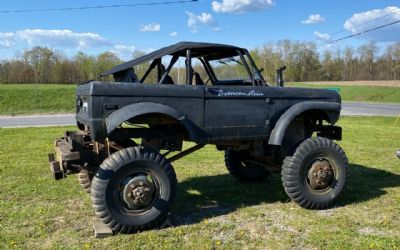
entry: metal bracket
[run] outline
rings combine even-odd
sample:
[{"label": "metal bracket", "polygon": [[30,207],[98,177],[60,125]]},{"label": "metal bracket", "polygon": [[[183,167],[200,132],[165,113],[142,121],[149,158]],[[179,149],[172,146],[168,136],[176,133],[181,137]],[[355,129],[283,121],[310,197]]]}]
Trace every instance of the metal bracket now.
[{"label": "metal bracket", "polygon": [[110,229],[112,228],[109,227],[101,221],[97,218],[94,220],[93,227],[95,234],[95,238],[104,238],[110,236],[111,236],[115,233]]},{"label": "metal bracket", "polygon": [[204,147],[206,145],[202,144],[198,144],[194,146],[175,155],[169,158],[168,157],[169,162],[172,162],[177,160],[181,158],[198,150]]}]

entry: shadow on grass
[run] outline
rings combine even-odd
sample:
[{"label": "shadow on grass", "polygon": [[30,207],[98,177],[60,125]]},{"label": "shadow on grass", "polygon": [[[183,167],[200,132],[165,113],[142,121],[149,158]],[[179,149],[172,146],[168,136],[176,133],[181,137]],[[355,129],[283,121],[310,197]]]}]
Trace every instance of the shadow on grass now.
[{"label": "shadow on grass", "polygon": [[[278,202],[283,203],[290,202],[282,186],[280,174],[271,175],[266,181],[258,183],[243,183],[228,174],[214,176],[201,176],[188,179],[179,184],[175,216],[176,224],[181,225],[197,223],[205,219],[227,214],[241,208],[256,205],[263,203],[271,203]],[[378,169],[355,164],[350,164],[349,177],[345,189],[336,204],[338,206],[343,206],[366,201],[382,196],[386,193],[385,188],[400,186],[400,175],[394,174],[388,171]]]},{"label": "shadow on grass", "polygon": [[197,223],[204,219],[216,216],[227,214],[239,208],[260,204],[262,203],[285,202],[289,200],[285,193],[280,180],[280,175],[275,174],[270,176],[266,181],[254,183],[245,183],[241,182],[229,174],[222,174],[224,175],[194,177],[179,183],[175,216],[176,223],[179,225],[184,224],[192,224]]},{"label": "shadow on grass", "polygon": [[371,167],[355,164],[350,164],[349,169],[348,179],[346,181],[346,187],[337,202],[337,206],[344,206],[358,203],[363,202],[377,198],[387,193],[386,188],[396,187],[400,187],[400,175],[398,175],[388,171]]}]

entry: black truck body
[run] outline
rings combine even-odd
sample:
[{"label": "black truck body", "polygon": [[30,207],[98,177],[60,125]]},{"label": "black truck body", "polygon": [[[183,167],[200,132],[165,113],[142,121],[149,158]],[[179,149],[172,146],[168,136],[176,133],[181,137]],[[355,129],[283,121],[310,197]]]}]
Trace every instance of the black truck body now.
[{"label": "black truck body", "polygon": [[[315,89],[297,88],[286,89],[279,87],[251,86],[196,86],[180,85],[182,86],[129,83],[90,82],[84,85],[79,86],[77,91],[78,101],[76,118],[78,122],[87,125],[90,129],[93,141],[102,141],[121,124],[129,119],[145,114],[164,114],[172,117],[179,121],[189,132],[188,140],[198,143],[214,143],[241,140],[252,140],[269,138],[270,145],[281,145],[281,138],[280,133],[286,132],[282,130],[277,131],[270,137],[272,131],[283,113],[287,112],[289,118],[280,122],[290,123],[291,119],[305,111],[314,110],[321,112],[332,125],[338,120],[340,112],[340,97],[335,91]],[[88,109],[82,106],[85,101],[89,103]]]},{"label": "black truck body", "polygon": [[[113,75],[115,82],[92,81],[79,85],[77,89],[76,118],[80,132],[67,132],[64,137],[56,141],[56,154],[49,155],[51,169],[56,179],[64,178],[67,174],[78,173],[81,185],[92,194],[96,214],[115,231],[130,232],[156,227],[164,220],[173,201],[176,183],[175,173],[170,163],[208,144],[215,144],[218,150],[225,150],[225,161],[228,171],[240,180],[249,181],[261,181],[271,172],[281,171],[284,187],[290,198],[303,207],[320,209],[329,207],[343,188],[347,163],[345,153],[331,140],[341,140],[341,128],[335,125],[340,116],[341,100],[339,93],[330,90],[283,87],[282,68],[278,70],[278,86],[272,86],[266,83],[247,50],[242,48],[227,45],[203,43],[182,42],[159,50],[125,63],[105,72],[104,76]],[[178,85],[179,75],[174,79],[169,75],[182,69],[175,63],[183,58],[185,81]],[[148,67],[139,80],[134,69],[143,64]],[[196,142],[196,146],[183,151],[183,141]],[[155,72],[154,84],[144,84],[151,72]],[[160,208],[155,205],[163,199],[168,205]],[[165,56],[170,60],[167,67],[162,63]],[[175,151],[181,152],[167,159],[168,154]]]}]

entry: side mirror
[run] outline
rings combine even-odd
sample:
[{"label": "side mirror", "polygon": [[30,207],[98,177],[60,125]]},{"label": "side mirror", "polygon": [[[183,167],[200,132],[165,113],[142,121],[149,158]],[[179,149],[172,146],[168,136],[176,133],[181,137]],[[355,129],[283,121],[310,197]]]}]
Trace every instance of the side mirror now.
[{"label": "side mirror", "polygon": [[280,87],[284,87],[283,72],[285,69],[286,71],[286,66],[283,66],[279,68],[276,71],[276,85]]}]

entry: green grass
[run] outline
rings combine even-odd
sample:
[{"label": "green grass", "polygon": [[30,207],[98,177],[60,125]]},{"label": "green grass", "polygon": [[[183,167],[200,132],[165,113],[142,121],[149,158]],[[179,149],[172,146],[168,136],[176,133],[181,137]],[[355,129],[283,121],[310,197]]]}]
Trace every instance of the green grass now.
[{"label": "green grass", "polygon": [[[76,85],[35,84],[0,84],[0,115],[16,115],[29,114],[52,113],[73,113],[75,110],[75,93]],[[396,103],[400,103],[400,88],[394,87],[364,86],[339,86],[341,96],[344,101],[382,102]],[[291,83],[287,86],[292,86],[318,88],[332,88],[332,85],[315,85],[300,83]]]},{"label": "green grass", "polygon": [[400,88],[398,87],[369,86],[344,86],[322,85],[318,85],[303,83],[291,83],[287,86],[299,87],[318,88],[325,88],[329,89],[336,88],[340,88],[339,92],[342,98],[342,101],[371,102],[396,103],[400,103]]},{"label": "green grass", "polygon": [[240,183],[228,174],[223,163],[223,155],[211,145],[174,163],[179,182],[177,200],[174,212],[178,226],[162,230],[153,230],[131,235],[118,235],[103,239],[95,239],[92,230],[93,213],[89,196],[79,187],[75,176],[56,182],[51,179],[48,168],[46,153],[52,151],[53,139],[61,135],[68,127],[16,129],[0,129],[0,249],[7,248],[35,249],[39,248],[144,249],[209,249],[216,248],[241,249],[245,248],[280,249],[300,248],[313,249],[400,249],[400,160],[393,155],[400,146],[400,125],[395,118],[373,117],[345,117],[339,122],[344,131],[342,146],[348,155],[350,163],[350,179],[344,192],[334,208],[322,211],[306,210],[289,201],[282,187],[279,174],[272,175],[267,181],[260,183]]},{"label": "green grass", "polygon": [[41,113],[73,113],[75,110],[75,94],[76,86],[74,85],[35,84],[0,84],[0,115],[15,115]]}]

